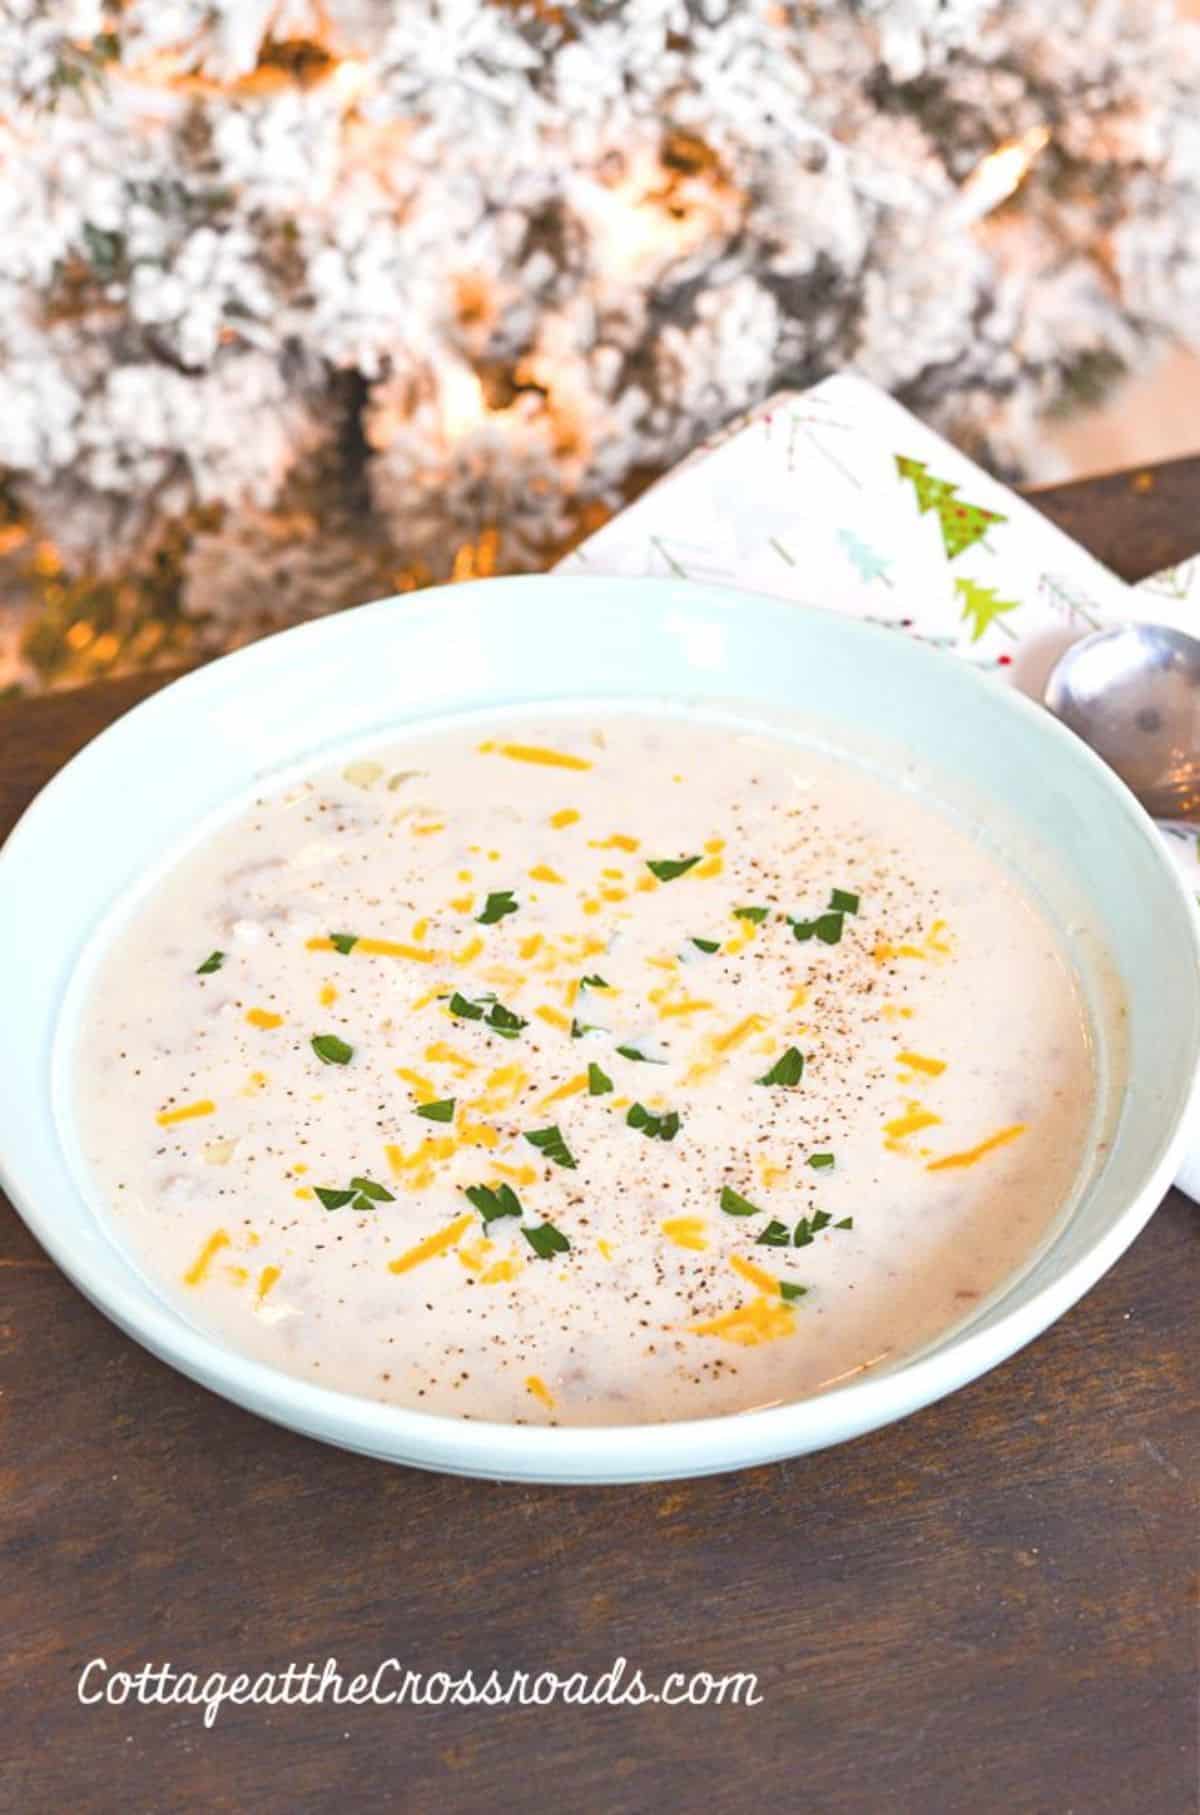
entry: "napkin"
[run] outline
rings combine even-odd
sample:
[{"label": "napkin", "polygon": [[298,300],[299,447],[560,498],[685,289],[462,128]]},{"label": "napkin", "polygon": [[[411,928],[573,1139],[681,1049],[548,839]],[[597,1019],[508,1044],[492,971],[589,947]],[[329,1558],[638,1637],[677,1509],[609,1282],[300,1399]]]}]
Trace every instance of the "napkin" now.
[{"label": "napkin", "polygon": [[[707,442],[563,560],[558,572],[633,576],[666,575],[737,586],[839,609],[941,647],[1036,697],[1062,650],[1093,629],[1141,618],[1200,633],[1200,555],[1131,588],[1038,512],[881,391],[853,375],[837,375],[806,391],[779,393]],[[1165,824],[1159,830],[1192,895],[1200,899],[1200,856],[1195,828]],[[1200,1132],[1177,1183],[1200,1201]]]}]

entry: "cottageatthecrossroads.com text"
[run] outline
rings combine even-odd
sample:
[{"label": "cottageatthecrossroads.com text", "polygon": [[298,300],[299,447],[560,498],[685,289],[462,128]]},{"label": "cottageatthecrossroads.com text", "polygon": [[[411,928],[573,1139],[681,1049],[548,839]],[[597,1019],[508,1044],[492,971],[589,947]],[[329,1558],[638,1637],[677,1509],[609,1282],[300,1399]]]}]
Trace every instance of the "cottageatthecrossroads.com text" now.
[{"label": "cottageatthecrossroads.com text", "polygon": [[619,1656],[602,1674],[511,1671],[416,1672],[388,1656],[369,1673],[343,1674],[335,1658],[252,1674],[198,1673],[165,1663],[145,1663],[133,1671],[112,1669],[104,1658],[92,1658],[81,1668],[76,1697],[84,1706],[186,1706],[203,1708],[203,1726],[212,1729],[223,1706],[313,1706],[328,1703],[336,1707],[544,1706],[736,1705],[755,1707],[763,1701],[756,1673],[739,1672],[716,1675],[703,1671],[668,1673],[654,1689],[641,1671]]}]

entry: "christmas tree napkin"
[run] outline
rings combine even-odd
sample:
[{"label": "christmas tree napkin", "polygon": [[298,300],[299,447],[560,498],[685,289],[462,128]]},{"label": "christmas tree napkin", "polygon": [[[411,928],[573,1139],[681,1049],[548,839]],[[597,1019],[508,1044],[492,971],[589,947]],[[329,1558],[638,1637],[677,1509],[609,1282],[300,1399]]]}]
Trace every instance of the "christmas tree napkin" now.
[{"label": "christmas tree napkin", "polygon": [[[781,393],[712,439],[565,559],[559,572],[640,576],[654,574],[725,583],[839,609],[947,649],[1037,697],[1058,654],[1089,630],[1136,619],[1165,623],[1200,634],[1200,556],[1131,588],[1025,502],[888,397],[860,379],[841,374],[804,393]],[[1200,899],[1200,857],[1195,829],[1163,825],[1163,838],[1193,893]],[[1200,1201],[1200,1141],[1178,1183]]]}]

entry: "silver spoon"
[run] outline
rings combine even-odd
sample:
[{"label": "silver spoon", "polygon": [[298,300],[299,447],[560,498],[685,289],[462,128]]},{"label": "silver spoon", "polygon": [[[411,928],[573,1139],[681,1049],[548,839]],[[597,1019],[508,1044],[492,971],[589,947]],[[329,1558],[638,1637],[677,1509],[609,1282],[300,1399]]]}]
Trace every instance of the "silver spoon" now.
[{"label": "silver spoon", "polygon": [[1044,693],[1045,705],[1116,771],[1152,815],[1170,819],[1200,818],[1200,641],[1178,630],[1146,624],[1133,624],[1093,633],[1068,649],[1051,671]]}]

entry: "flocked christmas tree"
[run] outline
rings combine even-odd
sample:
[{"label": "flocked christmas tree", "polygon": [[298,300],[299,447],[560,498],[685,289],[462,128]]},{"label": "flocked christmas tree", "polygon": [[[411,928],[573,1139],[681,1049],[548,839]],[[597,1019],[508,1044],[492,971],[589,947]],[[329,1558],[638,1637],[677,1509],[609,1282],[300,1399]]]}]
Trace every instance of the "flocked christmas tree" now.
[{"label": "flocked christmas tree", "polygon": [[[543,564],[642,482],[769,391],[853,367],[1009,476],[1028,463],[1041,411],[1078,397],[1200,323],[1200,88],[1195,39],[1166,0],[1061,0],[635,0],[562,6],[506,0],[0,0],[0,595],[30,605],[21,640],[26,675],[59,679],[246,639],[271,626],[403,585]],[[990,519],[927,473],[911,474],[919,504],[936,512],[951,559],[979,540]]]}]

